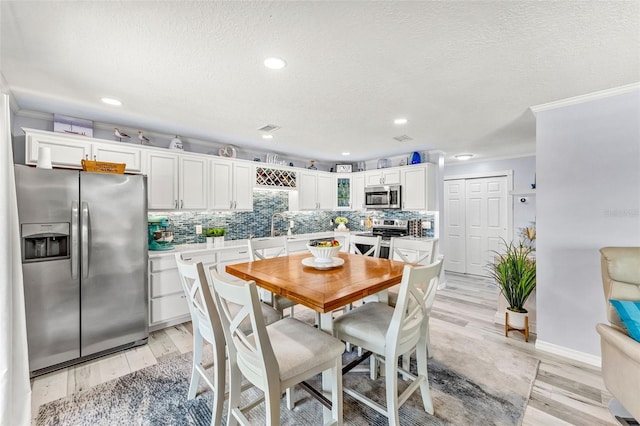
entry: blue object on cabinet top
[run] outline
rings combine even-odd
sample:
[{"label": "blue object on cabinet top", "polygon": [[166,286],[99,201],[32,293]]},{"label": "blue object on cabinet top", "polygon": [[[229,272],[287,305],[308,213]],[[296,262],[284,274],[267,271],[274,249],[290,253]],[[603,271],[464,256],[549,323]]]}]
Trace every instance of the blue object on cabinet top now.
[{"label": "blue object on cabinet top", "polygon": [[421,163],[421,157],[420,153],[416,152],[411,153],[410,164],[417,164]]}]

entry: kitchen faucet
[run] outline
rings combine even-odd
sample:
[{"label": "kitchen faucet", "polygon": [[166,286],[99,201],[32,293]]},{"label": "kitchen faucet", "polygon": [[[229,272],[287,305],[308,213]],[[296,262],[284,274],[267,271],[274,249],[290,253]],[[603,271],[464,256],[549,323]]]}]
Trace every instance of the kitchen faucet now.
[{"label": "kitchen faucet", "polygon": [[287,217],[281,212],[277,212],[272,215],[271,224],[271,237],[275,237],[275,228],[274,226],[276,217],[279,217],[284,220]]}]

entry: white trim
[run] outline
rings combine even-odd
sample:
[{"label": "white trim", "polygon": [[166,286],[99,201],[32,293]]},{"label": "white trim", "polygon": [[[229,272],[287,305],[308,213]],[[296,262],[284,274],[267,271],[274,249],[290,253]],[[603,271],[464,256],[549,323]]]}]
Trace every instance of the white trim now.
[{"label": "white trim", "polygon": [[600,368],[601,366],[601,357],[593,355],[572,349],[540,340],[536,340],[535,349],[540,351],[549,353],[585,363]]},{"label": "white trim", "polygon": [[615,96],[632,92],[636,90],[640,90],[640,82],[604,90],[587,94],[550,102],[543,104],[532,106],[529,109],[535,114],[544,111],[573,105],[613,96]]}]

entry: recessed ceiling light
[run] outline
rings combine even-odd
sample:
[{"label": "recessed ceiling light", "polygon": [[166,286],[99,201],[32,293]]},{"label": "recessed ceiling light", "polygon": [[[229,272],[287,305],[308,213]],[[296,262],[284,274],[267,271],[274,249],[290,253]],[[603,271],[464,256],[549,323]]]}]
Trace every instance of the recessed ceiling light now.
[{"label": "recessed ceiling light", "polygon": [[286,61],[281,58],[275,57],[269,57],[264,60],[264,64],[267,68],[277,70],[286,67]]},{"label": "recessed ceiling light", "polygon": [[114,106],[121,106],[122,104],[123,103],[119,100],[112,98],[105,97],[101,98],[101,100],[103,103]]},{"label": "recessed ceiling light", "polygon": [[342,155],[345,156],[349,156],[350,154],[350,152],[342,152]]},{"label": "recessed ceiling light", "polygon": [[467,153],[463,153],[465,154],[459,154],[454,156],[456,159],[461,160],[463,161],[468,160],[473,157],[473,154]]},{"label": "recessed ceiling light", "polygon": [[407,123],[409,121],[405,118],[398,118],[394,120],[394,124],[398,125],[402,125]]},{"label": "recessed ceiling light", "polygon": [[265,134],[261,136],[263,137],[261,138],[266,139],[273,139],[273,135],[269,134]]}]

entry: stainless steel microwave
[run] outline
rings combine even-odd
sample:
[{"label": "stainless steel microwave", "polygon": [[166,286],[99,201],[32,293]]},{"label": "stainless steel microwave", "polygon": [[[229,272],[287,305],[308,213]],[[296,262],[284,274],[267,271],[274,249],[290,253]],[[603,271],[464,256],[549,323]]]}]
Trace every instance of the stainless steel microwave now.
[{"label": "stainless steel microwave", "polygon": [[400,209],[402,205],[401,194],[401,185],[384,185],[382,186],[373,186],[365,187],[365,208],[376,209]]}]

